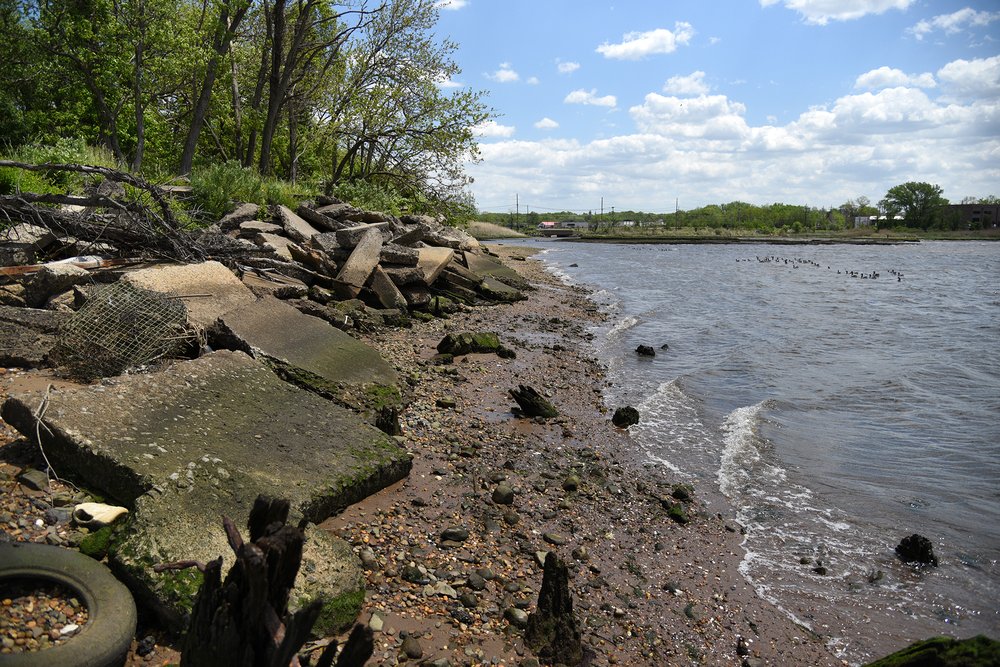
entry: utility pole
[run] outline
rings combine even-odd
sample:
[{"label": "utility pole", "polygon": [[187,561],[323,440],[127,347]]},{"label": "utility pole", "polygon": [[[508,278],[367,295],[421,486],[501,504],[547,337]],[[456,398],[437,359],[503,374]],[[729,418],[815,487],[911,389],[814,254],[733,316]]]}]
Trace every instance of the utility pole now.
[{"label": "utility pole", "polygon": [[516,206],[515,211],[515,227],[519,229],[519,196],[516,192],[515,197]]}]

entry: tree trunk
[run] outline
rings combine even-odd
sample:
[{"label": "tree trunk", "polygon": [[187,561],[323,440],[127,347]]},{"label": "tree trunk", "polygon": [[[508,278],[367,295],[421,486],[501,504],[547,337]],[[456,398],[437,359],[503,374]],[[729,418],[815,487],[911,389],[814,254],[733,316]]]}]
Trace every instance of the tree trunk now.
[{"label": "tree trunk", "polygon": [[136,146],[130,170],[138,173],[141,168],[144,152],[144,114],[145,106],[143,99],[142,79],[144,30],[142,34],[135,44],[135,54],[133,88],[133,101],[135,108],[136,134]]},{"label": "tree trunk", "polygon": [[248,4],[239,4],[230,20],[230,8],[239,0],[229,0],[222,5],[213,38],[213,54],[208,62],[200,93],[193,112],[178,170],[180,174],[190,174],[200,133],[203,128],[211,100],[212,92],[222,58],[228,53],[231,42],[249,6]]}]

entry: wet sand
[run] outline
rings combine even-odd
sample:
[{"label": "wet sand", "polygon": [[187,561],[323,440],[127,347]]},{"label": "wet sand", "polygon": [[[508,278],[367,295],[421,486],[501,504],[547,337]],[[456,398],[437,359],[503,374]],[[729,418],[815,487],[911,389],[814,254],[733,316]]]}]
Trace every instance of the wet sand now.
[{"label": "wet sand", "polygon": [[[839,665],[818,636],[796,625],[756,594],[736,570],[743,556],[739,528],[707,490],[694,489],[694,501],[684,506],[692,521],[682,526],[667,516],[675,481],[666,470],[646,466],[633,455],[628,433],[611,425],[611,407],[601,403],[605,377],[589,346],[589,328],[602,319],[583,290],[558,283],[536,260],[519,260],[532,251],[501,244],[493,248],[537,287],[526,302],[467,310],[405,330],[384,331],[367,337],[406,379],[412,403],[402,417],[400,444],[414,455],[411,476],[326,521],[322,526],[351,542],[366,564],[367,595],[359,621],[376,625],[376,654],[368,664],[536,665],[522,644],[517,611],[533,612],[541,582],[543,552],[554,549],[570,566],[570,584],[579,625],[593,665]],[[14,447],[0,447],[5,517],[11,519],[0,528],[16,539],[46,540],[46,530],[35,525],[41,513],[13,478],[21,467],[31,464],[38,453],[0,422],[0,445],[14,440]],[[444,366],[431,362],[437,343],[447,332],[496,331],[517,359],[472,353]],[[165,664],[178,661],[174,644],[154,627],[141,626],[128,665]],[[546,395],[561,414],[552,420],[534,420],[516,416],[508,389],[527,383]],[[494,503],[493,493],[502,482],[513,488],[512,504]],[[447,528],[461,528],[469,533],[465,540],[444,542],[440,536]],[[137,653],[139,638],[155,649],[144,658]],[[0,380],[25,380],[17,371]]]}]

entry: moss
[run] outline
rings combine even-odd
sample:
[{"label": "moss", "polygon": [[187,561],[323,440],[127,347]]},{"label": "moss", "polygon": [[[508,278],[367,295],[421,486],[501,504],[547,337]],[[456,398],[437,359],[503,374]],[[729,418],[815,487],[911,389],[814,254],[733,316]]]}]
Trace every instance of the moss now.
[{"label": "moss", "polygon": [[681,505],[675,504],[668,509],[667,513],[670,518],[676,522],[683,525],[688,523],[691,520]]},{"label": "moss", "polygon": [[[360,613],[365,596],[365,590],[362,588],[346,592],[330,600],[324,600],[320,613],[312,629],[312,635],[317,636],[327,636],[344,631],[352,625]],[[312,602],[314,598],[307,596],[301,596],[297,602],[299,608],[303,608]]]},{"label": "moss", "polygon": [[371,384],[365,387],[364,392],[369,406],[377,410],[386,407],[399,407],[402,403],[402,397],[399,389],[394,385]]},{"label": "moss", "polygon": [[102,560],[107,554],[110,547],[113,534],[113,530],[111,526],[104,526],[98,530],[89,534],[81,540],[79,547],[81,553],[97,560]]},{"label": "moss", "polygon": [[194,602],[204,580],[204,575],[194,567],[188,569],[164,572],[158,575],[158,588],[170,601],[189,614],[193,608]]},{"label": "moss", "polygon": [[1000,664],[1000,642],[980,635],[966,640],[958,640],[948,637],[935,637],[914,643],[908,647],[869,664],[868,667],[989,667]]}]

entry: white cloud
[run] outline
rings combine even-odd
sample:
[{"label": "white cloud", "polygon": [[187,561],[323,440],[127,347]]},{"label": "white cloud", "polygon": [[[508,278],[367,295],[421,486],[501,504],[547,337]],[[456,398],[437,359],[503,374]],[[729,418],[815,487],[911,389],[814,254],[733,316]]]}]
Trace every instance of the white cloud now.
[{"label": "white cloud", "polygon": [[938,15],[928,20],[921,20],[907,31],[920,41],[929,34],[937,30],[941,30],[947,35],[957,34],[969,28],[986,26],[993,22],[1000,20],[1000,12],[978,11],[967,7],[949,14]]},{"label": "white cloud", "polygon": [[709,93],[709,87],[704,82],[705,72],[701,71],[696,71],[686,76],[674,76],[667,80],[663,87],[664,92],[680,95],[703,95]]},{"label": "white cloud", "polygon": [[[761,204],[776,202],[833,205],[863,195],[877,202],[891,186],[914,179],[939,184],[949,198],[957,199],[968,193],[999,194],[1000,166],[1000,55],[996,58],[954,61],[936,71],[937,88],[917,88],[912,81],[924,77],[889,71],[858,76],[865,85],[831,103],[804,110],[789,123],[770,118],[760,126],[749,123],[747,106],[724,95],[673,96],[653,92],[628,110],[633,126],[611,136],[587,142],[570,139],[533,141],[501,140],[481,145],[483,162],[468,167],[478,201],[500,201],[513,191],[541,206],[582,211],[598,207],[601,197],[621,210],[671,211],[678,196],[683,209],[737,200]],[[581,98],[596,98],[596,92],[576,91]]]},{"label": "white cloud", "polygon": [[518,81],[520,78],[518,73],[514,70],[510,64],[505,62],[500,64],[498,70],[491,74],[487,74],[487,78],[495,81],[499,83],[510,83]]},{"label": "white cloud", "polygon": [[468,0],[436,0],[435,6],[443,10],[458,10],[468,6]]},{"label": "white cloud", "polygon": [[789,9],[797,12],[803,16],[807,23],[819,25],[826,25],[830,20],[839,21],[846,21],[860,18],[870,14],[881,14],[892,9],[906,10],[915,0],[760,0],[761,6],[765,7],[780,3]]},{"label": "white cloud", "polygon": [[613,44],[606,42],[595,49],[607,58],[626,60],[639,60],[651,55],[673,53],[679,45],[687,45],[695,33],[690,23],[676,21],[674,31],[663,28],[645,32],[631,32],[624,35],[621,43]]},{"label": "white cloud", "polygon": [[502,125],[493,120],[488,120],[471,128],[473,133],[479,137],[488,138],[507,138],[511,137],[515,134],[516,130],[515,126]]},{"label": "white cloud", "polygon": [[530,85],[536,85],[540,84],[540,80],[535,76],[530,76],[525,82]]},{"label": "white cloud", "polygon": [[977,98],[997,101],[1000,97],[1000,55],[984,59],[976,59],[969,61],[961,59],[948,63],[938,71],[937,75],[950,98]]},{"label": "white cloud", "polygon": [[564,99],[564,103],[603,106],[613,108],[617,105],[617,100],[615,96],[609,95],[598,97],[595,88],[588,91],[582,89],[578,89],[568,94]]},{"label": "white cloud", "polygon": [[535,123],[534,122],[534,127],[540,129],[546,130],[555,129],[559,127],[559,123],[558,122],[547,117],[545,117]]},{"label": "white cloud", "polygon": [[577,62],[568,62],[557,62],[557,69],[560,74],[569,74],[579,69],[581,65]]},{"label": "white cloud", "polygon": [[643,104],[631,107],[629,112],[641,133],[687,138],[742,139],[749,133],[749,128],[743,118],[746,110],[743,104],[732,102],[724,95],[703,95],[693,98],[682,98],[651,93],[646,95]]},{"label": "white cloud", "polygon": [[909,75],[898,69],[883,66],[859,76],[855,82],[855,88],[872,90],[900,86],[913,86],[923,88],[933,88],[937,85],[932,73],[925,73],[918,75]]}]

